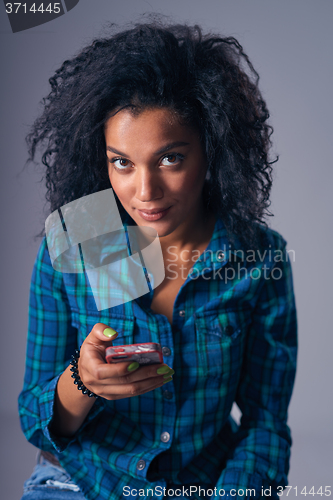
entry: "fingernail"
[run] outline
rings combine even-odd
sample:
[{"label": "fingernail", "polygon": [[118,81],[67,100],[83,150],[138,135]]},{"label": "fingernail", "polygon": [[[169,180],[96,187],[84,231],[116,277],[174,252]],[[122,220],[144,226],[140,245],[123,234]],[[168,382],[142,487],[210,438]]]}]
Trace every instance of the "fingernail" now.
[{"label": "fingernail", "polygon": [[169,372],[170,371],[170,367],[169,367],[165,365],[166,366],[163,366],[157,369],[157,374],[165,374]]},{"label": "fingernail", "polygon": [[172,379],[172,377],[168,377],[163,383],[163,385],[171,381]]},{"label": "fingernail", "polygon": [[138,362],[134,362],[130,364],[127,368],[128,371],[133,371],[135,370],[140,366]]},{"label": "fingernail", "polygon": [[174,370],[171,370],[171,371],[162,377],[165,379],[167,379],[173,376],[174,372],[175,374]]},{"label": "fingernail", "polygon": [[111,328],[106,328],[103,332],[104,335],[109,338],[113,337],[117,332]]}]

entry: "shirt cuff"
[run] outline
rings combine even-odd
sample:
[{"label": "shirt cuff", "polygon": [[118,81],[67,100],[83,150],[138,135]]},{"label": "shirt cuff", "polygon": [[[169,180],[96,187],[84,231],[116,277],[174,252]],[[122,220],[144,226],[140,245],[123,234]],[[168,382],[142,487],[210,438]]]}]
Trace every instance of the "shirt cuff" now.
[{"label": "shirt cuff", "polygon": [[96,400],[83,423],[76,433],[69,437],[60,437],[53,434],[50,430],[50,426],[54,413],[54,403],[56,388],[60,375],[59,375],[47,384],[41,394],[39,399],[40,405],[41,428],[44,435],[52,445],[55,450],[59,453],[63,452],[71,443],[75,441],[77,437],[82,431],[104,408],[104,404],[103,399]]}]

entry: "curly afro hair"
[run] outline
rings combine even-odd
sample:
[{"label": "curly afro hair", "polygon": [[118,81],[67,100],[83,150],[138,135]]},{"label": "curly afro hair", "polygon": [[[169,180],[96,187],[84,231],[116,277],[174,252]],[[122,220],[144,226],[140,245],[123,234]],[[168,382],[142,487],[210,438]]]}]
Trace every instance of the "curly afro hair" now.
[{"label": "curly afro hair", "polygon": [[195,127],[199,131],[202,147],[208,163],[208,172],[204,189],[204,199],[207,206],[223,219],[230,236],[236,236],[245,247],[259,246],[259,236],[265,216],[269,215],[269,198],[272,182],[272,163],[269,159],[270,139],[272,128],[267,122],[269,113],[258,87],[259,77],[241,46],[235,38],[202,33],[201,27],[154,22],[135,24],[129,29],[112,32],[111,36],[95,40],[71,60],[66,60],[50,79],[51,91],[43,101],[43,112],[35,122],[27,139],[30,161],[34,160],[38,148],[42,148],[42,162],[46,167],[47,200],[52,211],[75,199],[111,187],[107,170],[104,125],[111,111],[125,107],[141,109],[156,107],[166,107],[173,110],[181,121]]}]

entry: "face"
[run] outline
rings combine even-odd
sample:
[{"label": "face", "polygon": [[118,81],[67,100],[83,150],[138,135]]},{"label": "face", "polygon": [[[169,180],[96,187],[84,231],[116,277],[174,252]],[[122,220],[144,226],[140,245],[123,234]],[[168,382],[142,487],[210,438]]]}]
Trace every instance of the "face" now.
[{"label": "face", "polygon": [[173,112],[166,108],[152,108],[135,115],[125,108],[107,120],[105,128],[105,137],[107,150],[109,178],[113,189],[126,211],[139,226],[148,226],[154,228],[161,237],[175,233],[180,235],[198,221],[203,210],[202,193],[206,172],[206,163],[197,132],[189,126],[181,124]]}]

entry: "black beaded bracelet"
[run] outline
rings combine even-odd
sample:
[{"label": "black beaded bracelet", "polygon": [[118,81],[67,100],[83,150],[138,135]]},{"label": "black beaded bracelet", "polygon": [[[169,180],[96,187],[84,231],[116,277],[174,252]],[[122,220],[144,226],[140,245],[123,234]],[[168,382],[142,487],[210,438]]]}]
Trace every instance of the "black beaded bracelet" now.
[{"label": "black beaded bracelet", "polygon": [[89,397],[94,397],[97,399],[101,398],[100,397],[88,389],[86,387],[81,380],[78,371],[78,360],[80,356],[80,350],[76,349],[74,354],[70,357],[72,358],[70,362],[72,366],[69,370],[73,372],[71,376],[74,380],[74,384],[76,385],[78,390],[82,391],[82,395],[83,393]]}]

